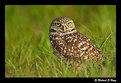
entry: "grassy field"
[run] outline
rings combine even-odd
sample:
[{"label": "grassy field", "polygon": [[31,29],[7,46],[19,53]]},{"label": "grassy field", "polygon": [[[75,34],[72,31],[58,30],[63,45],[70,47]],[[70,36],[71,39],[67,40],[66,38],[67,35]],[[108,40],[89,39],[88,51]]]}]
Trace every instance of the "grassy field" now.
[{"label": "grassy field", "polygon": [[[27,5],[21,6],[20,5],[16,6],[6,5],[5,8],[5,77],[116,77],[116,6],[114,5],[83,5],[41,5],[36,6],[32,5],[26,6]],[[104,62],[100,67],[96,65],[88,64],[82,64],[82,66],[81,71],[76,71],[74,68],[69,66],[65,64],[56,57],[57,56],[53,54],[53,52],[49,39],[49,29],[51,22],[54,18],[58,17],[61,16],[65,16],[71,18],[75,23],[76,28],[79,32],[84,34],[88,37],[95,43],[98,48],[100,48],[105,59],[104,58]]]}]

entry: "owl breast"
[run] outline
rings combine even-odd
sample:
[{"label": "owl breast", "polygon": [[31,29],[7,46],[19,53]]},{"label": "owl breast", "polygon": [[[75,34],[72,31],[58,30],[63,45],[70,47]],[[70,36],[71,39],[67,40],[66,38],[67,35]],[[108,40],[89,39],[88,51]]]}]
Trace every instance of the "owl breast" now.
[{"label": "owl breast", "polygon": [[78,62],[78,63],[82,63],[82,60],[87,60],[85,59],[91,60],[95,60],[97,61],[100,56],[98,55],[100,54],[96,47],[93,44],[90,39],[83,35],[77,32],[76,33],[68,34],[61,37],[56,37],[57,40],[55,41],[53,41],[53,46],[57,55],[62,58],[66,61],[73,63]]}]

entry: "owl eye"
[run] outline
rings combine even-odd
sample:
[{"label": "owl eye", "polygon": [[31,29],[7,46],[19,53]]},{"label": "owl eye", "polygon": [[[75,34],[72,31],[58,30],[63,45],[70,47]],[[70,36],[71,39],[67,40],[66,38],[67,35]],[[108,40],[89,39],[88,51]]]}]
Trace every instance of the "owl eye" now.
[{"label": "owl eye", "polygon": [[70,24],[73,22],[68,22],[67,25],[70,26]]},{"label": "owl eye", "polygon": [[60,27],[62,25],[59,23],[55,23],[56,26]]}]

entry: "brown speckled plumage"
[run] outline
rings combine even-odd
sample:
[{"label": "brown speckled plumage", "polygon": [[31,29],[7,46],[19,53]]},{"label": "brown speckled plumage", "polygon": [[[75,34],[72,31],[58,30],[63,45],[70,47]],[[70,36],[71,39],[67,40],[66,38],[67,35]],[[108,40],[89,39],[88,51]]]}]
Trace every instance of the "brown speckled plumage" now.
[{"label": "brown speckled plumage", "polygon": [[100,52],[96,47],[91,41],[91,40],[84,35],[76,31],[75,26],[73,22],[70,18],[63,17],[59,17],[59,18],[54,19],[51,25],[50,29],[50,33],[49,37],[53,48],[54,48],[54,52],[58,55],[57,56],[66,62],[68,62],[73,65],[78,66],[80,66],[83,62],[83,60],[96,61],[94,62],[99,61],[100,61],[102,57],[101,53]]}]

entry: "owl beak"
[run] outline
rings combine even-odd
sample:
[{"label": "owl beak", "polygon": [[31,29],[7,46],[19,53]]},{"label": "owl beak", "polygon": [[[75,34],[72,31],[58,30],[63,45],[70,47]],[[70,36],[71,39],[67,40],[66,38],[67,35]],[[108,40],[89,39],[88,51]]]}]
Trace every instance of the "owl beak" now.
[{"label": "owl beak", "polygon": [[67,31],[67,27],[68,26],[64,25],[63,30],[65,33]]}]

